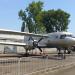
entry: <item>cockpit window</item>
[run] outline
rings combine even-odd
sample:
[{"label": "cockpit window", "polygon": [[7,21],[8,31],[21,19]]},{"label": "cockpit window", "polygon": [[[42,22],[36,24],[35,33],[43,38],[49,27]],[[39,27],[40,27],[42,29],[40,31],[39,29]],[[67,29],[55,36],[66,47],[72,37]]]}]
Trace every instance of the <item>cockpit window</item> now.
[{"label": "cockpit window", "polygon": [[67,35],[62,35],[61,34],[60,39],[64,39],[66,36]]},{"label": "cockpit window", "polygon": [[72,37],[72,35],[66,35],[66,37]]},{"label": "cockpit window", "polygon": [[60,39],[64,39],[66,37],[72,37],[72,35],[68,35],[64,34],[65,35],[61,35],[60,38]]}]

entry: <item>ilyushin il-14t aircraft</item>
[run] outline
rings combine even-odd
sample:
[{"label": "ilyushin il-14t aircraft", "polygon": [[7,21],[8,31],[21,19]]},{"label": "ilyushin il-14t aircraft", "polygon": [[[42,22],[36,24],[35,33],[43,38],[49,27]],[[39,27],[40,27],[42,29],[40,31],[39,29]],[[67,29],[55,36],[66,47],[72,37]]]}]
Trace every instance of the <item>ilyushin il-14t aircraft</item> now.
[{"label": "ilyushin il-14t aircraft", "polygon": [[20,43],[21,42],[4,42],[0,41],[0,44],[7,45],[24,46],[23,47],[25,48],[26,52],[27,55],[29,49],[30,50],[37,48],[41,51],[39,52],[42,52],[42,48],[57,48],[58,52],[58,55],[62,54],[61,53],[62,48],[63,50],[63,57],[65,58],[66,49],[69,54],[71,52],[71,48],[74,44],[75,46],[75,37],[73,37],[73,34],[68,32],[56,32],[45,34],[37,34],[25,32],[21,32],[8,30],[4,30],[0,29],[0,34],[9,34],[10,36],[13,35],[19,35],[24,36],[24,42]]}]

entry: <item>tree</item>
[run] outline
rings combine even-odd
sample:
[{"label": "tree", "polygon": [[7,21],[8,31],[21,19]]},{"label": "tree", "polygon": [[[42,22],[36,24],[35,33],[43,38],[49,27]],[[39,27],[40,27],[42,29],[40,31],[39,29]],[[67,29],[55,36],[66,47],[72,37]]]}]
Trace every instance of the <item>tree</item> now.
[{"label": "tree", "polygon": [[43,4],[44,3],[40,1],[36,2],[33,1],[30,5],[29,3],[29,6],[24,10],[26,11],[20,10],[19,12],[19,16],[22,21],[23,21],[21,29],[21,31],[24,31],[25,27],[26,24],[27,28],[28,26],[29,32],[33,32],[37,33],[39,31],[44,31],[44,28],[40,25],[42,24],[38,25],[37,20],[37,18],[36,18],[41,11],[42,11]]},{"label": "tree", "polygon": [[25,26],[25,24],[26,20],[27,20],[25,11],[21,10],[20,9],[18,16],[19,14],[19,18],[23,21],[22,24],[21,31],[24,32]]},{"label": "tree", "polygon": [[24,31],[26,26],[27,28],[28,26],[29,32],[38,33],[42,33],[47,32],[47,33],[59,31],[67,31],[69,22],[71,21],[69,20],[70,14],[60,9],[56,10],[52,9],[52,10],[45,11],[41,10],[43,9],[43,2],[39,1],[37,2],[33,1],[33,2],[28,5],[28,6],[24,11],[22,10],[19,11],[19,17],[22,21],[22,24],[21,31]]},{"label": "tree", "polygon": [[55,10],[51,9],[53,10],[43,11],[37,16],[40,17],[39,20],[40,24],[41,22],[43,26],[44,25],[46,29],[46,31],[47,33],[59,31],[66,31],[68,29],[68,25],[70,21],[69,18],[70,16],[71,15],[66,12],[60,9],[56,10]]}]

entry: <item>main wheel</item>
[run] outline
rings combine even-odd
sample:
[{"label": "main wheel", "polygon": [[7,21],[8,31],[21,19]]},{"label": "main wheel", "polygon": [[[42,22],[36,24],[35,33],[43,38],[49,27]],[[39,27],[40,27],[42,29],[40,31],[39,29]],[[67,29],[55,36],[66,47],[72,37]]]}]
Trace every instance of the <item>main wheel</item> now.
[{"label": "main wheel", "polygon": [[66,52],[69,54],[72,52],[70,51]]}]

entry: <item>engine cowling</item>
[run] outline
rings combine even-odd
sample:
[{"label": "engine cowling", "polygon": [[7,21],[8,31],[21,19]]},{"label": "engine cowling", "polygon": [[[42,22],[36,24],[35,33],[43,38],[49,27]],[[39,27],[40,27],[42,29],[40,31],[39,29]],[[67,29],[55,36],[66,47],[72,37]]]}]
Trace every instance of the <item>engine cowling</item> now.
[{"label": "engine cowling", "polygon": [[39,46],[38,45],[38,41],[36,40],[32,41],[34,40],[30,40],[28,43],[28,45],[35,47]]}]

